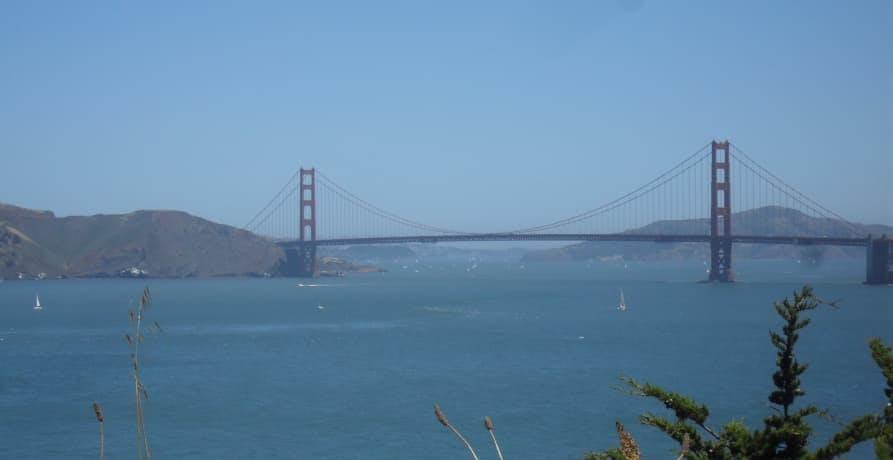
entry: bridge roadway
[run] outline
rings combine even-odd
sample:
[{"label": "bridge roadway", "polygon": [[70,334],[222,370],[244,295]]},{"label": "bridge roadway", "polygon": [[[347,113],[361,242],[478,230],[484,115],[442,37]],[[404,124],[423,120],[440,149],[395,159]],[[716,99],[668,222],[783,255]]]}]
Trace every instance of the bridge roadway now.
[{"label": "bridge roadway", "polygon": [[[298,247],[309,243],[318,246],[331,246],[377,244],[418,243],[492,241],[599,241],[622,242],[689,242],[710,243],[710,235],[677,235],[626,233],[612,234],[531,234],[509,233],[484,233],[472,234],[462,234],[427,236],[408,236],[361,238],[342,238],[322,239],[306,242],[297,240],[276,242],[282,248]],[[819,237],[795,236],[763,236],[731,235],[732,243],[809,245],[856,246],[864,247],[869,245],[869,238]]]}]

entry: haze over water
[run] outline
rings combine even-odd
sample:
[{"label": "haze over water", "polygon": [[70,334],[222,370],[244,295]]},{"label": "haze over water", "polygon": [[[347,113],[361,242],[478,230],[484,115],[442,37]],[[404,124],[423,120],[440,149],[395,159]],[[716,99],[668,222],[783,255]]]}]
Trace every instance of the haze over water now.
[{"label": "haze over water", "polygon": [[[463,446],[435,419],[431,405],[438,403],[484,458],[496,458],[480,420],[490,414],[507,459],[570,459],[617,444],[613,421],[622,421],[640,443],[647,458],[669,458],[675,446],[654,429],[637,424],[637,415],[647,411],[668,415],[659,403],[634,398],[612,389],[619,376],[630,376],[688,394],[711,408],[711,427],[741,417],[754,429],[771,410],[767,401],[775,357],[767,332],[780,326],[771,304],[808,282],[826,299],[840,299],[841,309],[823,308],[811,314],[815,321],[802,334],[798,357],[811,365],[803,377],[804,403],[815,402],[843,421],[884,408],[883,378],[870,358],[866,338],[874,335],[893,342],[893,293],[888,286],[862,286],[862,260],[830,260],[818,267],[784,261],[737,261],[740,282],[732,285],[697,284],[705,275],[702,262],[633,262],[522,264],[510,259],[483,259],[473,271],[466,259],[389,266],[390,272],[315,279],[77,280],[2,282],[0,291],[0,458],[95,458],[98,454],[98,431],[90,403],[97,399],[106,411],[106,458],[125,458],[134,454],[135,440],[132,382],[125,334],[129,332],[128,313],[147,284],[155,297],[147,319],[160,322],[164,332],[148,336],[142,351],[142,375],[151,399],[145,405],[150,445],[155,458],[416,458],[453,459],[466,457]],[[814,418],[818,441],[837,431],[832,423]],[[629,308],[624,313],[615,309],[622,288]],[[46,309],[39,313],[31,309],[37,291]],[[862,447],[849,458],[871,458],[870,449]]]}]

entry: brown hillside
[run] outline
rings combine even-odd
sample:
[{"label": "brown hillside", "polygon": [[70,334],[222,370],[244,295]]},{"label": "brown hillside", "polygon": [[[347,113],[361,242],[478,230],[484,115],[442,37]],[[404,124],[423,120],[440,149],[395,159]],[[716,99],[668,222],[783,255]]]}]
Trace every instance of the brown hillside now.
[{"label": "brown hillside", "polygon": [[10,278],[21,272],[32,275],[43,272],[50,276],[116,276],[123,270],[135,267],[146,271],[149,276],[166,277],[235,275],[272,272],[283,255],[280,249],[270,242],[246,231],[208,221],[180,211],[138,211],[121,215],[74,216],[58,218],[53,213],[0,204],[0,276]]}]

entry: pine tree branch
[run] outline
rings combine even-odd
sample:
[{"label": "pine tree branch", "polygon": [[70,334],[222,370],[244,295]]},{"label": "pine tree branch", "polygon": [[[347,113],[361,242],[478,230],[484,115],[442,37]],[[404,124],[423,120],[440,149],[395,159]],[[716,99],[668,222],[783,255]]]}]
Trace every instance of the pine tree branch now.
[{"label": "pine tree branch", "polygon": [[694,452],[700,452],[705,450],[705,445],[700,435],[694,425],[682,420],[672,422],[662,417],[650,413],[646,413],[639,417],[640,422],[645,425],[652,426],[662,431],[681,444],[687,435],[689,439],[690,450]]},{"label": "pine tree branch", "polygon": [[816,459],[821,460],[831,459],[849,451],[855,444],[878,437],[882,433],[883,422],[881,418],[876,415],[866,415],[854,420],[842,430],[833,436],[831,440],[824,446],[816,451],[814,455]]}]

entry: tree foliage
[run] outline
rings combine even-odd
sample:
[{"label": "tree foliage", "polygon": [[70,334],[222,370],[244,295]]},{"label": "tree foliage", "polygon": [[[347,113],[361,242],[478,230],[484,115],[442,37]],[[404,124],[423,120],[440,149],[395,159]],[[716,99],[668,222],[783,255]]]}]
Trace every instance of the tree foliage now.
[{"label": "tree foliage", "polygon": [[886,379],[886,387],[884,392],[887,397],[887,403],[883,415],[883,427],[881,433],[875,440],[875,451],[878,459],[887,460],[893,460],[893,348],[885,346],[879,337],[871,338],[869,342],[873,359],[877,363]]},{"label": "tree foliage", "polygon": [[[632,395],[659,400],[674,415],[670,418],[651,413],[642,414],[639,419],[642,424],[655,427],[685,447],[680,451],[680,458],[712,460],[739,459],[829,459],[842,455],[861,442],[874,439],[876,456],[882,459],[893,459],[893,351],[878,338],[872,338],[869,342],[873,359],[877,363],[887,380],[886,394],[888,402],[882,415],[870,414],[857,418],[845,426],[824,445],[814,450],[809,450],[809,441],[813,430],[807,418],[825,413],[814,405],[797,407],[796,400],[805,394],[800,377],[807,369],[807,365],[797,359],[796,348],[800,331],[812,321],[802,315],[824,303],[808,285],[793,293],[793,300],[785,299],[774,304],[775,310],[784,322],[780,331],[770,331],[770,340],[776,349],[776,370],[771,377],[774,387],[767,398],[777,411],[764,418],[762,429],[750,429],[737,419],[726,423],[718,431],[708,426],[709,408],[690,398],[649,383],[641,383],[631,378],[621,378],[625,383],[624,391]],[[584,459],[629,459],[618,448],[590,453]]]}]

